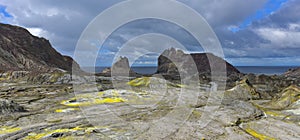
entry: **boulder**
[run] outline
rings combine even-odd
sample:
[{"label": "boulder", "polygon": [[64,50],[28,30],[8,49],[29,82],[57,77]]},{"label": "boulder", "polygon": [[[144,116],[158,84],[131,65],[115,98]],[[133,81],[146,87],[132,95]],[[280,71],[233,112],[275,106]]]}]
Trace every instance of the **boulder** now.
[{"label": "boulder", "polygon": [[3,99],[0,98],[0,114],[5,114],[17,112],[23,112],[26,110],[23,107],[16,103],[13,103],[15,102],[9,100]]}]

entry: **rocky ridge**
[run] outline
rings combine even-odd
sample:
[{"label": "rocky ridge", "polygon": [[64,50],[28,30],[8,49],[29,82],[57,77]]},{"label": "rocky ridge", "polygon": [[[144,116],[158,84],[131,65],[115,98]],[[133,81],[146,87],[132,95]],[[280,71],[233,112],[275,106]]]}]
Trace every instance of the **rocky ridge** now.
[{"label": "rocky ridge", "polygon": [[48,40],[31,35],[27,30],[21,27],[4,24],[0,23],[0,66],[0,70],[5,71],[48,71],[52,69],[60,69],[68,71],[72,71],[72,65],[77,69],[79,69],[79,65],[69,56],[64,56],[59,53],[53,48]]}]

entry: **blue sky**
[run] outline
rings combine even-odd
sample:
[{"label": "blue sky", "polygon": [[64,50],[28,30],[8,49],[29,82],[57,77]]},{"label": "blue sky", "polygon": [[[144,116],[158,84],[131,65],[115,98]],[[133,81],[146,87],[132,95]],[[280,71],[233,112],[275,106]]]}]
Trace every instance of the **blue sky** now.
[{"label": "blue sky", "polygon": [[2,23],[7,23],[9,22],[5,19],[13,18],[13,16],[9,13],[6,11],[6,7],[2,5],[0,5],[0,16],[1,14],[0,18]]},{"label": "blue sky", "polygon": [[[237,0],[177,0],[191,7],[205,18],[215,32],[222,45],[226,60],[235,65],[300,65],[300,27],[300,0],[253,0],[249,1]],[[76,1],[70,0],[58,1],[60,0],[46,0],[42,1],[36,0],[24,0],[20,1],[14,0],[0,0],[0,22],[18,25],[27,28],[32,34],[49,39],[54,48],[63,54],[72,56],[74,52],[76,44],[82,32],[93,18],[106,9],[123,0],[91,0],[87,1],[81,0]],[[191,52],[199,52],[203,51],[196,40],[188,33],[184,29],[172,24],[157,20],[146,20],[142,21],[137,21],[123,26],[112,34],[109,39],[105,42],[103,50],[101,50],[96,62],[98,66],[110,66],[115,55],[123,44],[136,36],[147,33],[160,33],[171,37],[177,40],[181,43]],[[158,54],[152,55],[142,57],[138,60],[138,65],[155,65]],[[177,13],[176,9],[169,9],[168,5],[161,5],[168,11],[170,11],[179,16],[184,16],[184,13]],[[152,46],[161,47],[161,42],[153,42]],[[118,14],[113,17],[117,18]],[[136,55],[139,52],[135,51]]]},{"label": "blue sky", "polygon": [[251,15],[248,17],[243,21],[236,27],[232,27],[228,29],[232,31],[233,32],[237,32],[246,28],[252,24],[255,21],[263,19],[267,17],[281,8],[283,4],[287,2],[289,0],[268,0],[265,5],[264,5],[262,9],[258,9],[255,13],[256,14]]},{"label": "blue sky", "polygon": [[6,11],[6,7],[2,5],[0,5],[0,13],[4,15],[6,17],[12,17],[12,15],[11,15]]}]

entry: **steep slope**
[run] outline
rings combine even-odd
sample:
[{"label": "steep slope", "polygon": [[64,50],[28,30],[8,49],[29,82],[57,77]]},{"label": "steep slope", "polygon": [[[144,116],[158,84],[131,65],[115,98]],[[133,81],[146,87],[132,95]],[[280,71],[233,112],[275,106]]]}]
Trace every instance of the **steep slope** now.
[{"label": "steep slope", "polygon": [[0,24],[0,70],[4,71],[11,70],[17,70],[40,71],[46,71],[53,68],[59,68],[64,70],[71,71],[72,69],[72,62],[77,69],[80,66],[75,62],[70,57],[64,56],[59,53],[53,48],[48,40],[31,35],[27,30],[21,27],[4,24]]}]

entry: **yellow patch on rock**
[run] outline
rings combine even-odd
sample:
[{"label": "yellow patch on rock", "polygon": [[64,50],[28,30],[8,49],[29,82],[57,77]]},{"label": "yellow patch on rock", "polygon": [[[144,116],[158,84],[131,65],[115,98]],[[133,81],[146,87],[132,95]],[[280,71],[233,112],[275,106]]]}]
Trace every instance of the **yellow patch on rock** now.
[{"label": "yellow patch on rock", "polygon": [[246,128],[245,130],[247,133],[260,140],[275,140],[275,138],[270,137],[263,134],[259,133],[254,130],[250,128]]},{"label": "yellow patch on rock", "polygon": [[59,109],[55,110],[55,112],[60,113],[65,113],[74,111],[78,111],[81,109],[77,108],[68,108],[64,109]]},{"label": "yellow patch on rock", "polygon": [[150,77],[140,77],[142,78],[137,78],[128,82],[127,84],[134,87],[146,86],[147,88],[149,85],[151,80]]},{"label": "yellow patch on rock", "polygon": [[273,111],[267,110],[269,111],[265,111],[265,112],[267,115],[268,116],[275,117],[279,117],[283,118],[287,116],[288,115],[285,115],[279,112]]},{"label": "yellow patch on rock", "polygon": [[24,140],[40,140],[40,139],[48,137],[55,133],[65,133],[70,132],[74,132],[77,130],[69,129],[55,129],[57,130],[52,130],[46,131],[42,133],[36,134],[38,133],[29,133],[27,137],[26,136]]},{"label": "yellow patch on rock", "polygon": [[276,98],[271,101],[267,104],[268,108],[275,109],[284,109],[292,105],[298,101],[300,100],[300,88],[296,86],[293,85],[283,90],[280,97],[278,98]]},{"label": "yellow patch on rock", "polygon": [[0,127],[0,136],[2,134],[6,134],[15,132],[21,130],[21,128],[17,127],[1,126],[3,127]]},{"label": "yellow patch on rock", "polygon": [[[49,137],[50,136],[55,133],[62,133],[75,132],[82,131],[87,134],[88,134],[94,130],[98,128],[94,127],[88,127],[84,128],[80,127],[74,127],[76,128],[66,129],[60,129],[52,130],[44,129],[44,132],[40,133],[29,133],[27,137],[24,138],[24,140],[38,140]],[[70,140],[74,138],[71,136],[65,136],[57,139],[62,140]]]},{"label": "yellow patch on rock", "polygon": [[[63,105],[72,107],[87,106],[88,106],[100,104],[105,104],[116,103],[125,102],[126,100],[122,98],[81,98],[77,99],[79,98],[73,98],[69,100],[65,100],[60,103]],[[82,100],[80,101],[79,99],[80,99]]]}]

